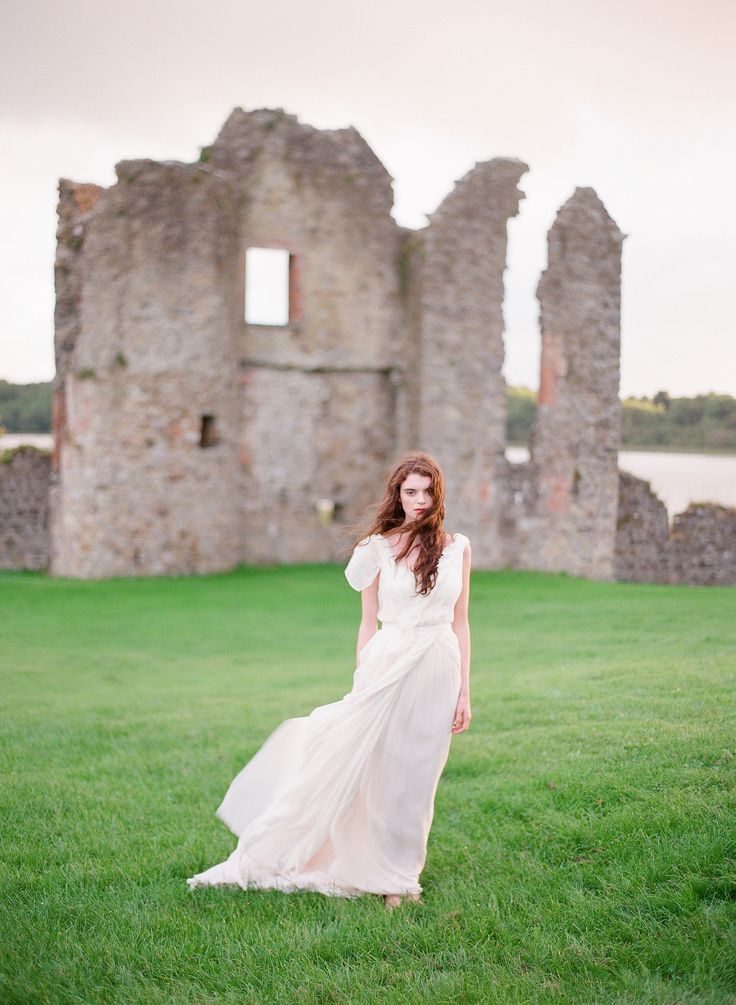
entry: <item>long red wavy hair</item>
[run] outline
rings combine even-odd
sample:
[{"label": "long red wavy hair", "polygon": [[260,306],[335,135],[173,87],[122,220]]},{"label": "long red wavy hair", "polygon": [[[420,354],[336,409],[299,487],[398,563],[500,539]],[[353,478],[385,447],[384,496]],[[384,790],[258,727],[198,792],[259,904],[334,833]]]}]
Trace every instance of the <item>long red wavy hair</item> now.
[{"label": "long red wavy hair", "polygon": [[445,548],[444,520],[445,516],[445,487],[443,474],[437,462],[428,454],[421,452],[412,452],[404,457],[389,474],[383,498],[367,508],[376,511],[368,529],[354,530],[358,535],[350,550],[367,536],[374,534],[386,535],[403,526],[406,518],[401,502],[400,487],[410,474],[414,473],[431,478],[428,490],[432,497],[431,507],[421,517],[406,526],[407,538],[402,549],[395,557],[398,563],[405,558],[418,540],[419,548],[413,568],[417,593],[427,595],[435,585],[439,561]]}]

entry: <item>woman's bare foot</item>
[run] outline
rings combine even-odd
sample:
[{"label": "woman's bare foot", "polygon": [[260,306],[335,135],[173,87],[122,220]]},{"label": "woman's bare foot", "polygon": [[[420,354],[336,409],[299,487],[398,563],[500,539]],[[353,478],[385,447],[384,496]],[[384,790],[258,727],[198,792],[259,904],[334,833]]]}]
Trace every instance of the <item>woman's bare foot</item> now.
[{"label": "woman's bare foot", "polygon": [[402,895],[396,894],[384,895],[384,901],[386,909],[393,909],[400,906],[404,900],[416,902],[420,901],[420,893],[408,893],[410,894]]}]

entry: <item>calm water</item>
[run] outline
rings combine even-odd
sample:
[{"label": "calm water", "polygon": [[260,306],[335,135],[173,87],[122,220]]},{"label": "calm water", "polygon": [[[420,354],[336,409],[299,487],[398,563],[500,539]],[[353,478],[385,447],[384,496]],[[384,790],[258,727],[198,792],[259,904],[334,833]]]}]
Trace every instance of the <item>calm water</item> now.
[{"label": "calm water", "polygon": [[[685,509],[690,502],[709,501],[736,507],[736,455],[717,455],[682,453],[638,451],[619,451],[619,465],[621,469],[650,482],[652,489],[665,504],[671,517]],[[53,441],[52,436],[47,434],[10,434],[0,438],[0,448],[12,447],[21,443],[32,443],[40,447],[51,448]],[[509,447],[505,453],[512,463],[519,463],[528,459],[528,449],[520,447]]]},{"label": "calm water", "polygon": [[8,449],[23,444],[31,444],[44,449],[51,449],[53,445],[53,436],[49,434],[31,434],[7,434],[0,437],[0,449]]}]

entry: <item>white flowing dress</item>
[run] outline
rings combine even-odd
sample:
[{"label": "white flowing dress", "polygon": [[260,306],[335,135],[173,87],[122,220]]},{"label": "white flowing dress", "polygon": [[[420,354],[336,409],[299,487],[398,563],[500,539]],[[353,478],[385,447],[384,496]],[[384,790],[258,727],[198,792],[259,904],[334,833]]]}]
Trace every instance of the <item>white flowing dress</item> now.
[{"label": "white flowing dress", "polygon": [[310,890],[333,896],[353,898],[365,894],[422,893],[419,877],[425,862],[437,786],[449,755],[452,725],[461,682],[459,640],[452,627],[455,604],[462,590],[463,553],[469,538],[457,533],[441,554],[435,586],[426,597],[416,593],[413,571],[403,561],[398,564],[388,540],[376,533],[358,543],[344,572],[349,584],[358,592],[370,586],[380,572],[378,595],[380,628],[360,650],[351,691],[340,700],[315,708],[309,715],[285,720],[271,734],[231,784],[216,814],[240,840],[228,859],[186,880],[190,887],[232,884],[247,889]]}]

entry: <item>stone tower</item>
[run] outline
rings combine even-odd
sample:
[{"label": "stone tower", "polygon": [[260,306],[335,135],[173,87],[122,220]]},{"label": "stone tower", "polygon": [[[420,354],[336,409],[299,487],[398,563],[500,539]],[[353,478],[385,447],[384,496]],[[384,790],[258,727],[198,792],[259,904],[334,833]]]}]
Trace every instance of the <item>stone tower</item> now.
[{"label": "stone tower", "polygon": [[594,578],[610,579],[613,575],[618,492],[618,453],[620,437],[620,297],[621,253],[624,237],[592,188],[577,188],[571,198],[561,207],[548,236],[548,265],[538,284],[542,338],[540,385],[536,418],[531,437],[531,458],[536,470],[535,506],[527,527],[520,564],[530,568],[565,571]]}]

